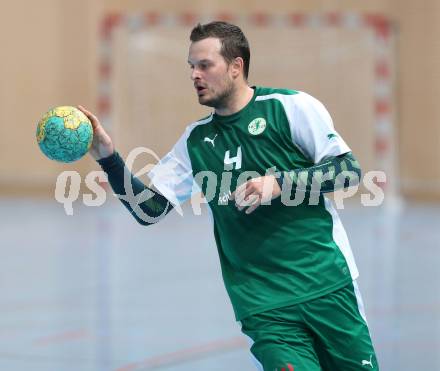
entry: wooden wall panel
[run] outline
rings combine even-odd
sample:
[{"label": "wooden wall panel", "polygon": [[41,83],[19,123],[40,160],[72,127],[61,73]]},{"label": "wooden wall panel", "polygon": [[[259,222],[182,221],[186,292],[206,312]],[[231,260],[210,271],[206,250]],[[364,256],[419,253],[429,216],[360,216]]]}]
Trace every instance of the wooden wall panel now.
[{"label": "wooden wall panel", "polygon": [[405,0],[395,2],[396,17],[398,24],[398,106],[399,152],[402,191],[404,195],[414,199],[440,199],[440,169],[438,165],[440,158],[440,107],[438,100],[440,93],[440,41],[438,37],[440,30],[440,2],[434,1],[413,2]]},{"label": "wooden wall panel", "polygon": [[[244,30],[250,40],[252,52],[249,84],[295,89],[307,92],[318,98],[326,105],[332,116],[337,129],[350,145],[362,164],[364,171],[376,169],[374,147],[375,130],[374,99],[374,47],[371,42],[371,34],[368,29],[348,30],[330,28],[323,30],[306,29],[302,30],[269,28],[263,29],[245,25]],[[188,124],[207,115],[211,110],[198,104],[189,76],[189,71],[186,61],[188,50],[187,29],[178,26],[168,27],[150,27],[147,31],[131,32],[122,27],[114,34],[114,88],[113,107],[115,112],[113,128],[119,149],[125,154],[137,146],[147,146],[162,156],[169,150]]]},{"label": "wooden wall panel", "polygon": [[371,0],[367,1],[345,0],[274,0],[270,1],[262,0],[186,0],[176,1],[150,0],[146,2],[142,0],[103,0],[103,5],[105,9],[119,11],[128,9],[133,11],[146,10],[164,12],[193,12],[202,13],[223,12],[244,13],[256,11],[271,12],[278,12],[280,13],[288,11],[308,12],[325,11],[340,11],[373,12],[388,14],[392,12],[392,0]]},{"label": "wooden wall panel", "polygon": [[[0,61],[0,157],[5,160],[0,162],[0,195],[24,186],[22,194],[27,194],[38,187],[44,193],[52,193],[57,174],[66,167],[47,160],[39,153],[34,137],[36,121],[45,110],[54,105],[83,103],[96,110],[97,87],[98,77],[97,70],[99,39],[99,23],[103,14],[113,11],[153,11],[169,13],[193,12],[209,14],[220,12],[246,14],[250,12],[272,12],[278,14],[285,12],[366,12],[382,14],[393,19],[397,32],[397,42],[396,59],[398,64],[397,85],[397,112],[399,167],[402,180],[401,186],[405,195],[412,198],[440,199],[440,168],[434,165],[440,160],[440,108],[436,101],[440,88],[440,44],[437,37],[440,25],[440,3],[436,0],[417,2],[406,0],[373,0],[369,1],[339,0],[274,0],[269,2],[260,0],[196,0],[192,1],[134,0],[79,0],[74,2],[67,0],[42,0],[38,2],[9,2],[3,5],[0,15],[0,41],[3,46]],[[83,172],[96,166],[91,160],[85,159],[72,167]],[[323,93],[322,100],[327,101],[328,93]],[[329,100],[328,106],[332,111],[334,103]]]},{"label": "wooden wall panel", "polygon": [[86,46],[90,31],[87,23],[88,13],[84,11],[85,0],[76,2],[52,0],[44,0],[37,2],[9,2],[0,13],[0,42],[2,46],[2,56],[0,60],[0,155],[0,193],[29,194],[40,193],[52,195],[57,175],[64,169],[84,171],[90,167],[90,160],[85,159],[73,165],[64,165],[48,160],[40,152],[35,139],[36,124],[41,116],[53,106],[71,104],[75,105],[82,101],[91,101],[90,94],[91,90],[89,72],[91,68],[89,61],[89,50]]}]

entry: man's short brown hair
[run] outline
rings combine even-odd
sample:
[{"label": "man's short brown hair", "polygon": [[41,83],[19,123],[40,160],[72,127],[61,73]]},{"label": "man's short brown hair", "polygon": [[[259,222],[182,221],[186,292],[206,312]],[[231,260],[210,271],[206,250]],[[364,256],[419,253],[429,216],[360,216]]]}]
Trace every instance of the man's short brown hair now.
[{"label": "man's short brown hair", "polygon": [[248,41],[241,29],[237,26],[226,22],[218,21],[214,21],[206,24],[197,24],[190,33],[190,42],[196,42],[211,37],[220,39],[221,47],[220,53],[227,62],[230,63],[236,58],[240,56],[243,60],[243,71],[245,79],[247,80],[249,71],[250,55],[250,51]]}]

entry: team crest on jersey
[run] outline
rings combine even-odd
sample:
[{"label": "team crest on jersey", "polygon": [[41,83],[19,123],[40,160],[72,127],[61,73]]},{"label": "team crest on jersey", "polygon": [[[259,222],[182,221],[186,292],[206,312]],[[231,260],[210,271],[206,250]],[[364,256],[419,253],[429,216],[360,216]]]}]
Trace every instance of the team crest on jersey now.
[{"label": "team crest on jersey", "polygon": [[266,120],[263,118],[257,118],[250,122],[250,123],[248,126],[248,130],[251,135],[258,135],[262,133],[263,133],[266,128]]}]

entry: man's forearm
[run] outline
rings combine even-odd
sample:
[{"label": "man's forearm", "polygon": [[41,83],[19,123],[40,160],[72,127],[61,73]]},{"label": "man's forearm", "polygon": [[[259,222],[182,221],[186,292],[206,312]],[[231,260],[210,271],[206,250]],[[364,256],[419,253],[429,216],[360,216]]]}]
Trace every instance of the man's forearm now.
[{"label": "man's forearm", "polygon": [[339,189],[346,188],[353,185],[358,184],[361,176],[361,171],[359,163],[354,157],[351,152],[338,156],[329,158],[311,167],[292,170],[283,172],[277,180],[281,188],[283,188],[283,183],[290,189],[294,191],[298,189],[299,191],[326,193],[337,191]]},{"label": "man's forearm", "polygon": [[[152,224],[162,216],[166,215],[173,207],[171,203],[161,194],[147,187],[137,178],[132,175],[126,167],[123,160],[116,151],[111,156],[98,160],[98,162],[104,171],[107,173],[109,182],[114,192],[125,206],[140,224],[144,225],[148,225]],[[128,200],[127,193],[125,187],[125,177],[129,177],[131,183],[131,187],[134,196],[132,200]],[[137,213],[133,207],[138,207],[149,217],[147,218],[143,217]],[[141,198],[147,200],[136,203],[136,197],[141,194],[145,196]]]}]

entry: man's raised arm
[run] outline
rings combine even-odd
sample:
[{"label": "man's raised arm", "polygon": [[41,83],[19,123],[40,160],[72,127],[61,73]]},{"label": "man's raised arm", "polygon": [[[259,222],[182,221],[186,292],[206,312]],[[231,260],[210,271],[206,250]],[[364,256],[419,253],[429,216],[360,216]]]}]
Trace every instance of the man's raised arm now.
[{"label": "man's raised arm", "polygon": [[[173,206],[162,194],[148,187],[130,173],[119,154],[115,151],[113,143],[110,137],[106,132],[96,116],[81,106],[77,106],[90,120],[92,124],[94,132],[93,141],[89,152],[94,159],[99,163],[103,170],[107,173],[109,182],[114,192],[125,206],[139,223],[143,225],[148,225],[153,224],[172,210]],[[131,192],[127,192],[126,185],[126,179],[130,180],[129,185],[131,188]]]}]

